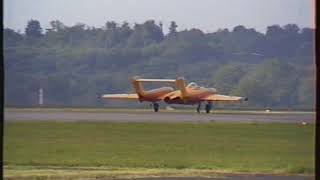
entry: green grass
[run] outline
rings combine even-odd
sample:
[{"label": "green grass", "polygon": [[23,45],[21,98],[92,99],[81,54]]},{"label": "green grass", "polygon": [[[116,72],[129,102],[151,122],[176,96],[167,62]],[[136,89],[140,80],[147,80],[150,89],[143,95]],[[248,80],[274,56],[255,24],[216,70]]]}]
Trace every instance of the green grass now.
[{"label": "green grass", "polygon": [[[5,124],[4,143],[4,166],[9,167],[45,167],[49,166],[66,167],[107,167],[135,169],[139,168],[170,169],[182,170],[187,169],[198,169],[231,173],[235,172],[250,173],[314,174],[314,125],[280,124],[214,123],[101,123],[79,122],[75,123],[67,122],[11,122]],[[5,168],[5,173],[9,176],[19,172]]]},{"label": "green grass", "polygon": [[78,167],[74,168],[70,167],[54,167],[16,166],[12,167],[5,166],[5,175],[6,179],[17,180],[26,179],[24,180],[35,179],[93,179],[101,178],[106,179],[127,179],[149,177],[212,177],[224,177],[225,174],[216,172],[211,170],[200,169],[182,169],[148,168],[119,168],[97,167]]}]

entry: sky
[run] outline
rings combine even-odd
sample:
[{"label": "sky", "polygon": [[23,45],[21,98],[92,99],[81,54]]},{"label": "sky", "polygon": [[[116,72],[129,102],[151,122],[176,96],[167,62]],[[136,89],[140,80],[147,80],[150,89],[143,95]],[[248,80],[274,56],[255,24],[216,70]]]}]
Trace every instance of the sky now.
[{"label": "sky", "polygon": [[258,31],[265,32],[267,26],[278,24],[282,26],[290,23],[294,23],[301,27],[314,27],[314,0],[196,0],[97,0],[4,0],[4,27],[9,28],[23,32],[27,23],[31,19],[39,20],[43,29],[49,28],[51,20],[59,20],[69,27],[78,23],[83,23],[90,26],[101,27],[108,21],[113,21],[120,23],[127,21],[132,25],[135,23],[142,23],[148,20],[153,19],[157,23],[162,22],[164,31],[166,32],[171,21],[175,21],[178,26],[178,30],[197,28],[205,32],[214,32],[220,28],[227,28],[231,30],[238,25],[243,25],[249,28],[254,28]]}]

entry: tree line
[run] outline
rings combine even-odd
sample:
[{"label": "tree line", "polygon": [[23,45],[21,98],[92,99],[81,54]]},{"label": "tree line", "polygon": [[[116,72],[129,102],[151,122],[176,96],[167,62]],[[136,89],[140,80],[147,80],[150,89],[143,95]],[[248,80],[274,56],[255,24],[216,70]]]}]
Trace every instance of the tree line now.
[{"label": "tree line", "polygon": [[308,28],[301,28],[294,24],[288,24],[284,26],[274,25],[268,26],[265,33],[258,32],[254,29],[239,25],[230,30],[226,28],[207,33],[195,28],[177,31],[178,23],[171,21],[167,35],[163,31],[163,24],[150,20],[140,24],[118,23],[110,20],[101,27],[91,27],[81,23],[69,27],[57,20],[50,22],[50,28],[43,30],[38,20],[29,20],[23,33],[4,27],[5,102],[6,106],[36,106],[38,102],[38,89],[43,87],[45,102],[45,106],[87,106],[94,107],[111,106],[120,103],[116,102],[107,102],[97,98],[100,94],[108,93],[133,92],[130,81],[131,76],[137,75],[147,78],[175,78],[182,75],[189,81],[194,81],[201,85],[213,86],[222,94],[231,94],[249,97],[249,102],[239,106],[246,108],[272,108],[313,109],[315,96],[314,35],[314,29]]}]

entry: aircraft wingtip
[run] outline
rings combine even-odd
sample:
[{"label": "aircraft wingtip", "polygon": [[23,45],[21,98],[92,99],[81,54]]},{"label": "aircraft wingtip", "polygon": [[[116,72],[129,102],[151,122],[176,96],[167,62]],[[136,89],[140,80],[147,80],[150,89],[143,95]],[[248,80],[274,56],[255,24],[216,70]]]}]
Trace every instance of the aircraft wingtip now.
[{"label": "aircraft wingtip", "polygon": [[133,76],[132,79],[135,80],[140,79],[140,77],[136,75],[137,76]]}]

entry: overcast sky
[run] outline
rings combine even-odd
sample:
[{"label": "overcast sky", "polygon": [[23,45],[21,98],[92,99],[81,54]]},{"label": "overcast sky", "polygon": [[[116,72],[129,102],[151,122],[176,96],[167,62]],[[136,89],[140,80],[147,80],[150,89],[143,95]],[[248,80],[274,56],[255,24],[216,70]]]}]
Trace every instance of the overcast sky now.
[{"label": "overcast sky", "polygon": [[48,28],[51,20],[59,20],[66,25],[70,26],[80,22],[91,26],[102,27],[106,21],[114,20],[119,23],[127,20],[131,25],[135,22],[140,23],[153,18],[157,23],[161,21],[164,26],[165,33],[170,21],[176,21],[179,30],[194,28],[198,28],[206,32],[213,32],[220,28],[229,28],[230,30],[237,25],[244,25],[249,28],[254,28],[258,31],[265,32],[267,26],[275,24],[284,25],[289,23],[293,23],[297,24],[301,27],[314,27],[314,9],[313,0],[4,0],[4,26],[18,30],[23,32],[28,20],[33,19],[39,20],[43,29]]}]

